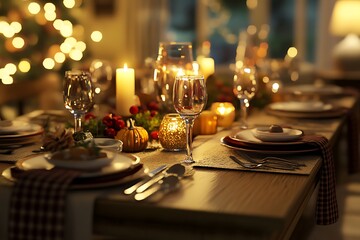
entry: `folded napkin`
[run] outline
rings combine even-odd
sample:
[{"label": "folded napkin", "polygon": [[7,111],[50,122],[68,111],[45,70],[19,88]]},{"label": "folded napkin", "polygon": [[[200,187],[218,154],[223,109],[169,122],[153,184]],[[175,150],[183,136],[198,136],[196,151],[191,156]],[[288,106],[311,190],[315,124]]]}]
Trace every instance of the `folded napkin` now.
[{"label": "folded napkin", "polygon": [[358,147],[360,142],[359,138],[360,128],[359,130],[360,115],[359,111],[360,107],[360,103],[358,101],[357,103],[353,110],[348,112],[350,113],[349,114],[347,120],[347,140],[349,152],[348,171],[350,173],[356,173],[360,172],[360,166],[359,147]]},{"label": "folded napkin", "polygon": [[316,218],[317,224],[322,225],[326,225],[335,223],[338,219],[338,208],[336,196],[336,184],[335,169],[333,155],[332,150],[327,139],[325,137],[316,135],[311,135],[307,136],[304,136],[302,140],[306,143],[317,146],[321,152],[323,162],[320,175],[320,183],[317,200],[316,207]]},{"label": "folded napkin", "polygon": [[17,179],[13,188],[10,204],[9,219],[9,239],[63,239],[65,238],[65,207],[66,194],[70,188],[94,184],[105,183],[121,179],[136,173],[143,168],[143,164],[138,164],[130,168],[121,172],[97,177],[78,177],[82,172],[73,170],[61,168],[54,168],[50,170],[41,169],[29,170],[25,171],[14,167],[11,171],[12,177]]},{"label": "folded napkin", "polygon": [[21,176],[15,184],[13,188],[11,199],[9,217],[9,239],[39,239],[64,239],[64,234],[65,199],[67,190],[70,184],[81,173],[77,171],[55,168],[50,170],[37,169],[22,172]]}]

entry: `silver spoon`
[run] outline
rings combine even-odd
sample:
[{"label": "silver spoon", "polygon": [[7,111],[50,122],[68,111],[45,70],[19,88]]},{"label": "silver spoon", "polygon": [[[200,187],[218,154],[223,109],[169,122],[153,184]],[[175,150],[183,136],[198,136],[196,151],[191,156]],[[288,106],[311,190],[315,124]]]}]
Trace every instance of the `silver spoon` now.
[{"label": "silver spoon", "polygon": [[186,169],[184,165],[180,164],[175,164],[171,166],[165,171],[165,172],[157,177],[151,179],[136,189],[136,193],[140,193],[143,192],[151,186],[156,183],[163,179],[165,177],[169,175],[175,175],[178,177],[183,177],[186,171]]},{"label": "silver spoon", "polygon": [[146,191],[141,193],[137,193],[135,196],[135,199],[139,201],[143,200],[152,195],[160,191],[164,194],[174,190],[180,187],[180,182],[179,178],[175,175],[170,175],[166,176],[155,186]]},{"label": "silver spoon", "polygon": [[140,181],[135,184],[124,190],[124,194],[128,194],[127,195],[131,194],[136,191],[136,189],[148,181],[152,178],[161,173],[166,167],[166,165],[161,165],[161,166],[151,171],[145,179]]}]

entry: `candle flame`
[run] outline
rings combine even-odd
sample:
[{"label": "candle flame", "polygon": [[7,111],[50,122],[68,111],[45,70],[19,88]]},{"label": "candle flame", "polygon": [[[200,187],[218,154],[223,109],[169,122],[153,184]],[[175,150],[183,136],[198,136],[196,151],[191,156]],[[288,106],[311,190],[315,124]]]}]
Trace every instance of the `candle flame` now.
[{"label": "candle flame", "polygon": [[192,64],[193,66],[194,74],[197,75],[199,74],[199,65],[195,60]]},{"label": "candle flame", "polygon": [[128,68],[127,63],[125,63],[124,66],[124,70],[127,70]]},{"label": "candle flame", "polygon": [[185,75],[185,73],[183,69],[181,68],[180,67],[177,73],[177,76],[181,76]]}]

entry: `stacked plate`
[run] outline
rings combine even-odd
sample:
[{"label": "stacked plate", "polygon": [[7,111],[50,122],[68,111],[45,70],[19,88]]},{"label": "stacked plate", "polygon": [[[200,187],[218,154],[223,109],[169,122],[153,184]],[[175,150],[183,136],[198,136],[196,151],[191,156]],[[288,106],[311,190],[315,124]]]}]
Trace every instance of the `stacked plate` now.
[{"label": "stacked plate", "polygon": [[14,181],[16,180],[16,174],[22,171],[28,171],[34,169],[45,169],[49,170],[55,167],[60,167],[82,171],[81,175],[77,178],[76,178],[70,189],[85,189],[112,186],[132,181],[144,176],[145,172],[142,164],[138,156],[120,153],[107,150],[103,150],[108,156],[112,156],[107,160],[101,158],[97,160],[81,161],[49,161],[47,153],[35,155],[32,155],[18,161],[15,167],[9,168],[3,171],[2,176],[9,180]]},{"label": "stacked plate", "polygon": [[272,133],[263,131],[263,129],[251,129],[243,130],[235,134],[236,135],[227,136],[221,139],[221,143],[225,146],[233,149],[238,150],[249,152],[259,153],[276,154],[289,154],[309,152],[313,152],[318,150],[317,147],[306,142],[302,141],[302,130],[284,128],[284,131],[281,133]]},{"label": "stacked plate", "polygon": [[278,102],[267,105],[266,111],[270,114],[277,116],[284,117],[307,118],[326,118],[337,117],[341,116],[346,113],[346,110],[341,108],[336,107],[331,104],[326,103],[319,101],[290,101],[286,102]]},{"label": "stacked plate", "polygon": [[10,121],[4,120],[6,121],[0,121],[0,147],[10,147],[14,145],[22,145],[32,143],[37,141],[41,139],[41,136],[44,130],[40,125],[18,120]]}]

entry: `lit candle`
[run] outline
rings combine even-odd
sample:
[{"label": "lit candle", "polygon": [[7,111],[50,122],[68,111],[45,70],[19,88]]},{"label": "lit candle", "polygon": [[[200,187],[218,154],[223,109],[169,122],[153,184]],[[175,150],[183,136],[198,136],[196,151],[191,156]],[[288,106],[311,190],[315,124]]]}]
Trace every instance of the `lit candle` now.
[{"label": "lit candle", "polygon": [[193,130],[193,134],[196,135],[208,135],[215,134],[217,131],[217,118],[216,114],[211,111],[205,110],[206,111],[201,112],[199,116],[195,119]]},{"label": "lit candle", "polygon": [[210,58],[204,57],[200,59],[199,58],[200,71],[204,76],[205,80],[206,79],[211,75],[214,74],[215,70],[215,63],[213,58]]},{"label": "lit candle", "polygon": [[194,75],[198,75],[199,73],[199,65],[195,60],[192,64],[194,73]]},{"label": "lit candle", "polygon": [[281,83],[282,82],[274,80],[276,81],[269,81],[268,85],[268,89],[269,93],[271,91],[270,95],[271,93],[272,102],[277,102],[282,101],[282,93],[281,95],[282,85]]},{"label": "lit candle", "polygon": [[135,93],[135,73],[134,69],[130,68],[129,69],[125,63],[124,68],[120,68],[116,69],[116,110],[119,115],[123,116],[127,116],[131,115],[130,112],[130,107],[134,105]]},{"label": "lit candle", "polygon": [[211,111],[213,112],[217,115],[218,119],[218,126],[220,127],[224,127],[226,128],[231,126],[235,118],[235,108],[232,103],[226,102],[216,102],[211,105]]}]

